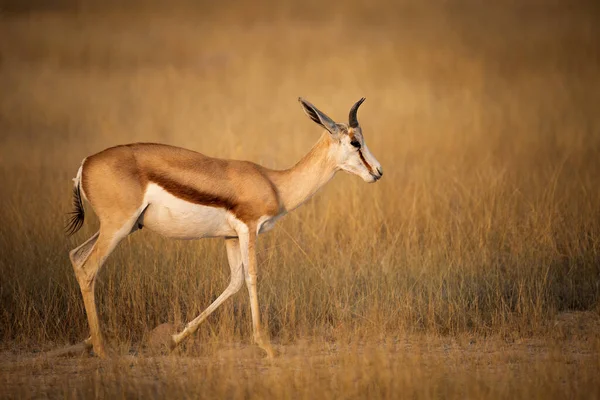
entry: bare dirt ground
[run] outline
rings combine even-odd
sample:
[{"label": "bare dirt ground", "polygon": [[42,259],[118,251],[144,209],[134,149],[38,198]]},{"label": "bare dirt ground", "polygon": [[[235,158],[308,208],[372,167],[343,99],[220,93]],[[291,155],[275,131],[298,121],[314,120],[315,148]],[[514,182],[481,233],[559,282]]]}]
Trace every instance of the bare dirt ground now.
[{"label": "bare dirt ground", "polygon": [[275,346],[280,355],[274,360],[267,360],[256,346],[245,343],[226,343],[213,341],[207,344],[194,343],[171,354],[154,356],[124,346],[113,348],[117,355],[108,360],[101,360],[86,353],[73,357],[48,357],[44,354],[5,348],[0,354],[0,396],[10,398],[105,398],[109,397],[234,398],[313,398],[316,392],[320,398],[358,397],[381,398],[415,397],[474,398],[597,398],[600,394],[600,381],[597,376],[600,365],[600,341],[597,316],[590,313],[569,313],[560,315],[555,322],[555,339],[535,339],[521,338],[509,334],[504,337],[478,337],[466,335],[451,338],[416,335],[381,338],[377,340],[325,341],[321,338]]}]

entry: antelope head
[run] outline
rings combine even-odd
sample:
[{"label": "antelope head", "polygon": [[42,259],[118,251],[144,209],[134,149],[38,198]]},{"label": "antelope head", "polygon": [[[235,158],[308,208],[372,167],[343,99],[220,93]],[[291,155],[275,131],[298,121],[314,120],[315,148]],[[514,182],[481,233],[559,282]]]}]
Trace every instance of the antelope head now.
[{"label": "antelope head", "polygon": [[330,154],[335,161],[337,168],[358,176],[367,182],[371,183],[377,181],[382,177],[383,173],[381,165],[371,153],[368,148],[364,139],[361,127],[357,119],[357,110],[366,98],[362,98],[353,105],[350,110],[348,124],[335,122],[309,102],[301,98],[298,99],[307,115],[316,123],[320,125],[328,131],[331,139]]}]

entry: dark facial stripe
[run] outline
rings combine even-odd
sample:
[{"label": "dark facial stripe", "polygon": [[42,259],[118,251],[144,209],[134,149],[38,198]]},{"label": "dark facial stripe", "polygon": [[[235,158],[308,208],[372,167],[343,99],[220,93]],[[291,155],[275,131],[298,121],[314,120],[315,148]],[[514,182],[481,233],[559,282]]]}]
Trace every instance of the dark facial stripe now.
[{"label": "dark facial stripe", "polygon": [[365,159],[361,150],[359,149],[358,151],[360,158],[363,163],[367,168],[369,172],[369,173],[374,174],[371,166]]},{"label": "dark facial stripe", "polygon": [[235,206],[233,199],[219,196],[212,194],[200,191],[192,187],[184,185],[171,179],[164,175],[153,173],[149,173],[147,176],[148,180],[157,184],[165,190],[175,196],[186,201],[196,204],[213,207],[223,208],[227,210],[233,210]]}]

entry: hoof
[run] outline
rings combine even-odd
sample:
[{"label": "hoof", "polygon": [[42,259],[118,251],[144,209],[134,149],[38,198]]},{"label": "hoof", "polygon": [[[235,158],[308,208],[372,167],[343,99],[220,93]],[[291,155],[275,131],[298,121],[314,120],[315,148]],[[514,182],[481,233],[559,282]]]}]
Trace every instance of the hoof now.
[{"label": "hoof", "polygon": [[275,358],[278,354],[278,353],[274,351],[270,343],[268,342],[266,343],[259,343],[258,346],[266,353],[266,357],[269,359],[271,359]]},{"label": "hoof", "polygon": [[277,357],[278,355],[278,353],[269,346],[268,348],[263,348],[263,349],[266,353],[266,357],[269,359],[273,359]]},{"label": "hoof", "polygon": [[109,353],[102,347],[100,349],[96,349],[96,347],[93,347],[92,350],[92,355],[104,360],[111,358]]}]

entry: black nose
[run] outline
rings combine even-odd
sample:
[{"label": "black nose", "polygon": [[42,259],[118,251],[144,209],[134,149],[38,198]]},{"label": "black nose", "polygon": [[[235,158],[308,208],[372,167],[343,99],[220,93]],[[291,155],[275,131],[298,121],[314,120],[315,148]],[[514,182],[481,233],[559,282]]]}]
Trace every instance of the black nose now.
[{"label": "black nose", "polygon": [[382,167],[377,167],[377,171],[379,174],[381,178],[383,176],[383,172],[381,168]]}]

